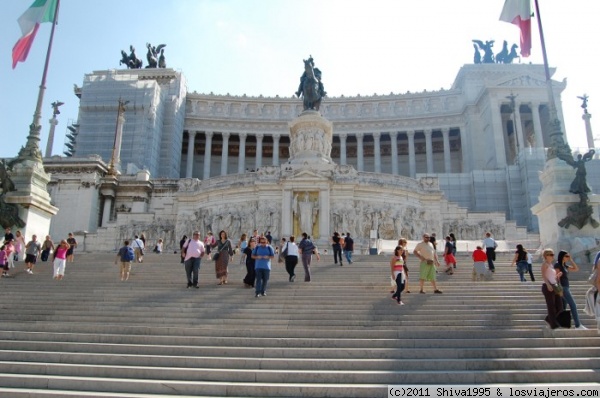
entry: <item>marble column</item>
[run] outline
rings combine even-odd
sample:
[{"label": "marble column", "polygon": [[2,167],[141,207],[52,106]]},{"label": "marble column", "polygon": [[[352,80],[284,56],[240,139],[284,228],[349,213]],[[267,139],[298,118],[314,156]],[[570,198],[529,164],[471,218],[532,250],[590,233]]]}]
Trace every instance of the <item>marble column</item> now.
[{"label": "marble column", "polygon": [[410,130],[412,131],[407,131],[408,142],[409,160],[409,175],[412,179],[416,177],[416,165],[415,148],[415,144],[414,140],[415,132],[414,130]]},{"label": "marble column", "polygon": [[293,234],[293,220],[292,216],[294,209],[292,209],[292,190],[288,188],[283,190],[282,201],[282,209],[281,220],[282,224],[281,235],[284,236],[289,236]]},{"label": "marble column", "polygon": [[423,131],[425,136],[426,142],[426,156],[427,172],[428,174],[432,174],[434,172],[433,163],[432,138],[432,129],[427,129]]},{"label": "marble column", "polygon": [[228,161],[228,150],[230,133],[224,132],[226,133],[222,133],[222,143],[221,164],[221,176],[223,176],[227,175]]},{"label": "marble column", "polygon": [[324,188],[319,191],[319,235],[319,239],[324,239],[328,238],[330,227],[331,210],[330,205],[330,192],[328,188]]},{"label": "marble column", "polygon": [[204,166],[203,173],[203,179],[209,179],[210,177],[211,156],[213,131],[206,131],[205,134],[206,139],[205,140]]},{"label": "marble column", "polygon": [[274,166],[278,166],[279,164],[279,145],[281,136],[279,135],[273,135],[273,150],[272,165]]},{"label": "marble column", "polygon": [[51,127],[50,128],[49,134],[46,147],[45,153],[44,157],[48,158],[52,156],[53,143],[54,139],[55,129],[58,124],[58,121],[55,114],[53,116],[49,121]]},{"label": "marble column", "polygon": [[380,143],[381,133],[377,132],[373,133],[374,143],[374,171],[377,173],[381,173],[381,156]]},{"label": "marble column", "polygon": [[[515,106],[516,108],[514,113],[515,115],[515,125],[516,127],[515,132],[517,135],[517,141],[519,152],[525,149],[526,146],[525,143],[523,132],[522,122],[520,110],[520,103],[516,103]],[[518,158],[518,154],[517,152],[517,156]]]},{"label": "marble column", "polygon": [[501,115],[501,106],[497,99],[492,99],[490,104],[491,114],[491,127],[490,136],[480,138],[483,140],[482,145],[487,148],[492,148],[489,152],[495,159],[495,167],[502,168],[507,165],[506,152],[506,146],[504,136],[504,130]]},{"label": "marble column", "polygon": [[586,111],[582,116],[583,121],[584,120],[586,131],[586,135],[588,147],[588,149],[594,149],[595,147],[594,136],[593,138],[592,127],[590,121],[592,115]]},{"label": "marble column", "polygon": [[192,178],[193,172],[194,155],[194,151],[195,139],[196,131],[189,131],[188,134],[188,146],[186,163],[186,178]]},{"label": "marble column", "polygon": [[533,119],[534,132],[535,148],[544,148],[543,135],[541,122],[539,110],[540,103],[532,103],[531,107]]},{"label": "marble column", "polygon": [[397,175],[398,173],[398,164],[397,137],[398,133],[396,132],[390,132],[391,146],[392,175]]},{"label": "marble column", "polygon": [[444,160],[445,173],[451,173],[451,160],[450,153],[449,132],[449,128],[443,128],[442,131],[443,138]]},{"label": "marble column", "polygon": [[256,137],[256,154],[255,169],[259,169],[262,165],[262,147],[264,135],[262,134],[257,134]]},{"label": "marble column", "polygon": [[347,142],[347,134],[343,133],[344,134],[339,134],[340,144],[340,164],[342,165],[346,165],[347,163],[347,150],[346,146]]},{"label": "marble column", "polygon": [[466,125],[462,125],[464,126],[459,127],[460,140],[461,146],[461,157],[462,161],[461,164],[461,168],[458,172],[462,173],[471,171],[473,167],[472,157],[470,148],[467,137],[468,136],[467,129]]},{"label": "marble column", "polygon": [[245,172],[245,160],[246,142],[247,134],[245,133],[240,133],[239,135],[240,145],[239,143],[238,165],[238,173],[241,174]]},{"label": "marble column", "polygon": [[364,134],[362,133],[358,133],[356,134],[357,144],[357,171],[364,171],[364,151],[363,142]]}]

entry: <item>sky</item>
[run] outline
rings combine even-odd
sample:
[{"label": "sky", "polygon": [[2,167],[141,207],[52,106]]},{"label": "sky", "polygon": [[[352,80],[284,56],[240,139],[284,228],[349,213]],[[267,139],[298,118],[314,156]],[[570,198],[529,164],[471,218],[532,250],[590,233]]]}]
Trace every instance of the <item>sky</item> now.
[{"label": "sky", "polygon": [[[505,0],[142,0],[107,0],[99,1],[61,0],[48,74],[42,111],[41,150],[45,150],[52,113],[51,103],[57,100],[66,103],[60,109],[52,154],[62,154],[67,124],[77,120],[79,100],[73,93],[74,84],[81,86],[85,74],[98,70],[119,69],[120,52],[133,45],[145,65],[146,43],[165,45],[167,67],[183,72],[190,92],[255,96],[292,97],[303,70],[302,60],[312,55],[323,76],[323,82],[330,97],[430,91],[450,88],[462,65],[473,63],[472,39],[495,40],[494,52],[500,52],[502,40],[519,43],[519,31],[516,26],[498,20]],[[594,54],[599,49],[593,44],[600,36],[600,0],[539,0],[549,64],[556,69],[554,80],[568,80],[562,95],[563,114],[569,143],[573,149],[587,146],[580,96],[589,95],[588,107],[597,148],[600,144],[600,76]],[[0,20],[0,137],[0,158],[14,157],[25,143],[35,109],[51,27],[48,22],[41,26],[27,60],[12,70],[11,50],[21,35],[17,19],[32,4],[32,0],[4,0]],[[543,64],[538,25],[532,23],[533,54],[520,62]]]}]

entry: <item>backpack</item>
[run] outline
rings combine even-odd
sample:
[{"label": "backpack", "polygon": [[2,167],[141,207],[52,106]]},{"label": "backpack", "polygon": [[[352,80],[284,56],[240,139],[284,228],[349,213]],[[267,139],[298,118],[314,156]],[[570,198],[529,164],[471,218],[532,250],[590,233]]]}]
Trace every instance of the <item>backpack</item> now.
[{"label": "backpack", "polygon": [[132,248],[128,246],[125,248],[125,252],[123,257],[125,261],[129,261],[129,262],[134,260],[134,253],[133,248]]}]

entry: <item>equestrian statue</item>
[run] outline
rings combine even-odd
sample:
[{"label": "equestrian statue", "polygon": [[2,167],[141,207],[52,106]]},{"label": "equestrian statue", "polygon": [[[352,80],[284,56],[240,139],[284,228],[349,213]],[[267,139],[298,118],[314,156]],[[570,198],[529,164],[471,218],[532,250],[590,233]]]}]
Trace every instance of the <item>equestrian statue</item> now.
[{"label": "equestrian statue", "polygon": [[128,54],[123,50],[121,50],[122,59],[121,59],[119,65],[124,64],[126,65],[128,69],[140,69],[142,66],[142,60],[138,59],[135,53],[135,49],[131,44],[130,47],[130,55],[126,55]]},{"label": "equestrian statue", "polygon": [[319,110],[322,99],[327,94],[321,81],[321,71],[317,68],[314,67],[314,61],[311,55],[307,60],[303,60],[305,69],[300,79],[300,84],[296,94],[297,97],[303,96],[303,104],[304,110]]}]

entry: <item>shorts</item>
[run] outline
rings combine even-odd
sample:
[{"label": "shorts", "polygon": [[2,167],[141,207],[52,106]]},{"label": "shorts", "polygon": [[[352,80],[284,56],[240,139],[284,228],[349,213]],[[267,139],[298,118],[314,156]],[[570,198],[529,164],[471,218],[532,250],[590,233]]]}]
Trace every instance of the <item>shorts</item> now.
[{"label": "shorts", "polygon": [[25,262],[27,263],[36,264],[37,256],[30,254],[26,254]]},{"label": "shorts", "polygon": [[453,254],[448,254],[444,256],[444,259],[447,264],[455,264],[456,262],[456,260]]},{"label": "shorts", "polygon": [[422,261],[420,264],[420,280],[431,281],[435,281],[436,279],[436,270],[435,265],[428,265],[426,261]]},{"label": "shorts", "polygon": [[122,273],[125,272],[129,273],[131,270],[131,262],[129,261],[125,262],[121,261],[120,264],[120,269]]}]

